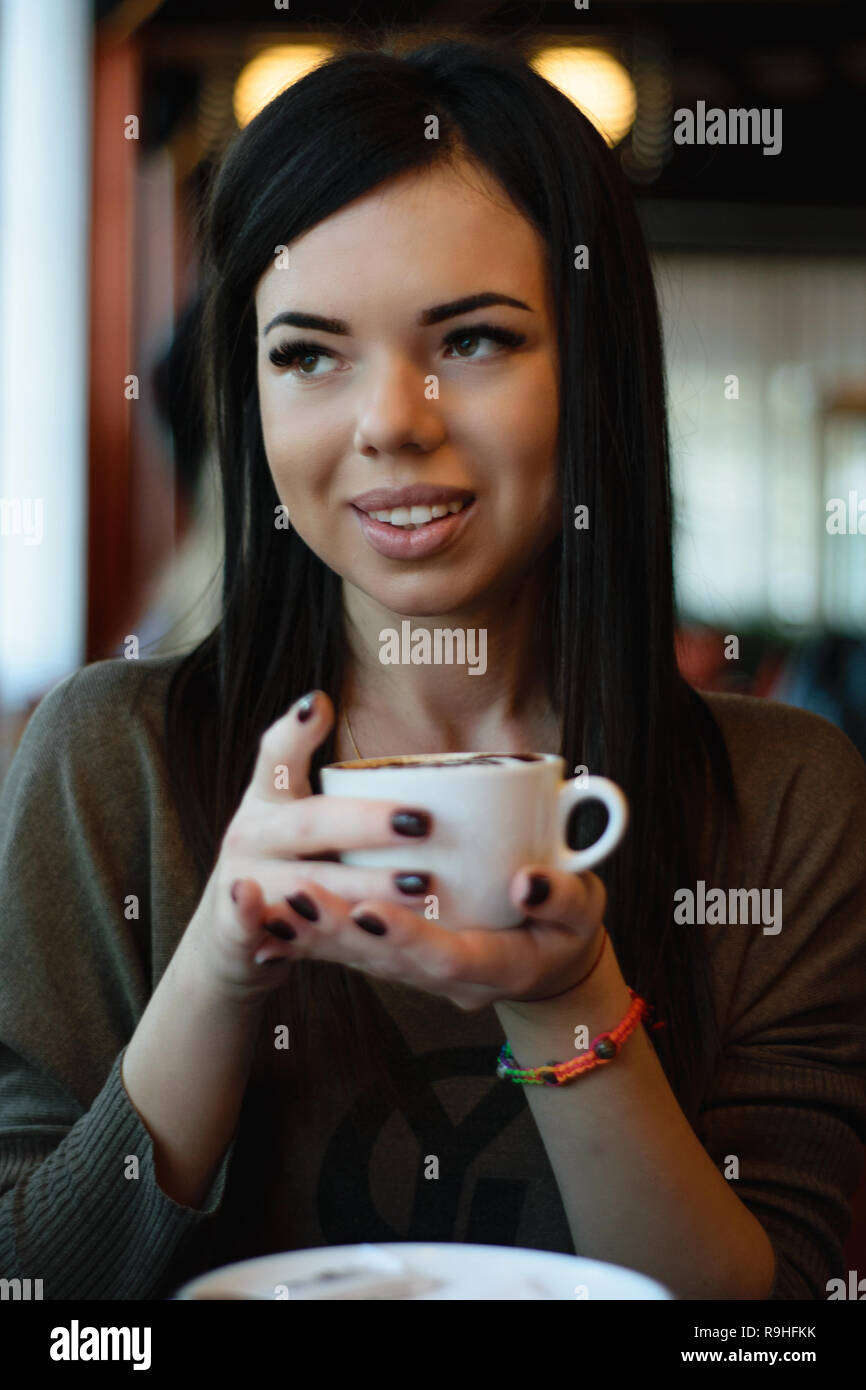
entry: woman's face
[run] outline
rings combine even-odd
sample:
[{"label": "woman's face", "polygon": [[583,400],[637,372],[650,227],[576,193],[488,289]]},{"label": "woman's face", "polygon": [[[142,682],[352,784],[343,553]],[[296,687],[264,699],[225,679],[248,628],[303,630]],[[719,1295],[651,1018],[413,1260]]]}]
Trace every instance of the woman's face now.
[{"label": "woman's face", "polygon": [[[400,176],[348,205],[297,239],[257,285],[258,387],[265,449],[279,498],[288,510],[289,523],[332,570],[392,612],[419,617],[457,611],[513,586],[560,529],[556,457],[558,410],[558,352],[543,240],[487,176],[464,164]],[[484,294],[503,302],[461,308],[458,302]],[[286,321],[288,315],[333,320],[328,327]],[[441,508],[471,498],[459,514]],[[392,511],[401,505],[427,506],[424,512]],[[482,327],[504,334],[505,342],[487,338]],[[390,521],[372,518],[371,512],[389,512]]]}]

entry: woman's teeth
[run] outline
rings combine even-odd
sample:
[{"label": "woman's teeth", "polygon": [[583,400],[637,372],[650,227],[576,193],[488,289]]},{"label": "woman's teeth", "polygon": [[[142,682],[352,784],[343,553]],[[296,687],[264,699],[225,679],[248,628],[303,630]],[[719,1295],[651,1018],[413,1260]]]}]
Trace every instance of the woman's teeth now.
[{"label": "woman's teeth", "polygon": [[457,513],[468,504],[468,500],[459,499],[449,503],[435,504],[431,506],[415,505],[411,507],[399,507],[387,510],[369,512],[369,515],[378,521],[405,529],[411,529],[424,525],[432,520],[443,517],[449,513]]}]

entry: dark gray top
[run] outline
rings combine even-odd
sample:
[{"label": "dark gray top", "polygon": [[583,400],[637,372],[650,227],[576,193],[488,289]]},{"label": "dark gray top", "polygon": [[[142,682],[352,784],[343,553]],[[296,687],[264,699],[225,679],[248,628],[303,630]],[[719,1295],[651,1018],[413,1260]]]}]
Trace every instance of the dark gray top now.
[{"label": "dark gray top", "polygon": [[[28,724],[0,795],[0,1277],[42,1279],[45,1299],[143,1299],[170,1295],[186,1277],[244,1255],[366,1240],[449,1240],[574,1250],[555,1179],[522,1089],[494,1077],[503,1034],[493,1009],[466,1015],[444,1000],[369,977],[382,1038],[411,1103],[396,1109],[376,1089],[345,1102],[324,1090],[310,1119],[284,1128],[278,1152],[264,1155],[260,1185],[233,1195],[246,1240],[240,1244],[220,1224],[232,1190],[233,1138],[200,1210],[179,1206],[155,1181],[151,1138],[121,1084],[120,1065],[124,1049],[197,904],[201,891],[167,786],[162,734],[165,691],[178,657],[98,662],[66,678],[43,699]],[[747,831],[744,863],[717,867],[742,887],[771,886],[784,890],[784,926],[776,936],[750,925],[702,928],[711,944],[725,1061],[700,1111],[698,1137],[724,1173],[728,1154],[739,1158],[738,1196],[765,1226],[778,1256],[773,1299],[826,1298],[827,1279],[844,1275],[842,1250],[866,1142],[866,767],[847,737],[819,716],[747,696],[706,696],[726,736]],[[440,1156],[440,1181],[424,1182],[425,1155]]]}]

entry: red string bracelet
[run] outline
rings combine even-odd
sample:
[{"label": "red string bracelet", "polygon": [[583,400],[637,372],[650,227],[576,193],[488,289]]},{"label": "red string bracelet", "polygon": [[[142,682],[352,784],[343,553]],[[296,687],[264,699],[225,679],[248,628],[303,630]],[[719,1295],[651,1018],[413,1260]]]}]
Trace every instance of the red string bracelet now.
[{"label": "red string bracelet", "polygon": [[599,1034],[593,1039],[587,1052],[575,1060],[565,1063],[550,1062],[544,1066],[530,1069],[521,1068],[517,1065],[507,1040],[501,1049],[497,1065],[497,1076],[509,1079],[518,1084],[535,1084],[562,1085],[599,1066],[608,1064],[616,1058],[623,1043],[637,1027],[641,1020],[652,1012],[652,1007],[629,987],[632,1003],[625,1017],[613,1030]]}]

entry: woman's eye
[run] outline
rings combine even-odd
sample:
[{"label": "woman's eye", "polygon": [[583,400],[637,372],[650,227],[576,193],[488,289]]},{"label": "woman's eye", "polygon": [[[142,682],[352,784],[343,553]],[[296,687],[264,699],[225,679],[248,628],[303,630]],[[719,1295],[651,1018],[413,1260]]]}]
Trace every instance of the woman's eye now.
[{"label": "woman's eye", "polygon": [[326,371],[317,373],[315,369],[319,359],[333,359],[332,354],[322,347],[309,342],[283,343],[269,352],[269,360],[276,366],[290,370],[293,375],[309,378],[332,374]]},{"label": "woman's eye", "polygon": [[498,355],[495,350],[479,354],[474,348],[480,341],[491,343],[500,347],[515,348],[521,345],[525,340],[524,335],[494,325],[480,325],[474,328],[453,330],[444,340],[447,346],[456,350],[456,356],[466,358],[486,357]]},{"label": "woman's eye", "polygon": [[[454,356],[466,360],[500,355],[495,348],[516,348],[525,341],[524,335],[495,325],[480,325],[470,328],[453,330],[444,338],[444,345],[455,350]],[[308,341],[298,340],[281,344],[269,351],[269,359],[276,367],[286,370],[297,379],[313,379],[332,374],[338,369],[316,371],[321,360],[335,360],[333,354],[321,345]],[[482,341],[494,345],[493,351],[478,353],[477,348]]]},{"label": "woman's eye", "polygon": [[[468,350],[471,344],[477,344],[484,339],[483,335],[476,333],[464,335],[460,338],[450,343],[449,346],[455,349],[458,356],[473,356],[477,354]],[[464,354],[463,348],[468,349]]]}]

